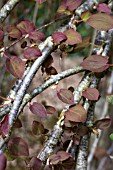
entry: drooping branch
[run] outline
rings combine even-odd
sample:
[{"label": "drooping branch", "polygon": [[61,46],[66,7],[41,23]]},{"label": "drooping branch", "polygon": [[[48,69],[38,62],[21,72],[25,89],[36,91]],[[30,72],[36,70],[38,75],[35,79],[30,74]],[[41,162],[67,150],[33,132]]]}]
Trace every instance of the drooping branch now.
[{"label": "drooping branch", "polygon": [[[79,147],[78,155],[77,159],[76,170],[80,170],[82,168],[84,170],[88,169],[87,168],[88,151],[89,145],[89,136],[87,135],[83,137],[82,137]],[[105,42],[105,46],[103,48],[101,52],[102,54],[102,56],[107,56],[110,49],[113,36],[113,29],[112,29],[108,31],[108,33],[104,31],[98,31],[97,34],[95,42],[96,45],[96,42],[103,40]],[[88,113],[88,120],[86,121],[86,125],[89,126],[89,124],[93,124],[94,114],[94,107],[95,105],[93,101],[93,107],[90,107]],[[99,54],[100,50],[95,48],[93,49],[93,53]],[[88,105],[90,104],[88,103],[87,103]]]},{"label": "drooping branch", "polygon": [[2,8],[0,11],[0,23],[2,23],[7,17],[12,10],[17,4],[20,0],[9,0]]},{"label": "drooping branch", "polygon": [[[54,148],[57,144],[63,132],[64,118],[64,110],[65,112],[68,108],[67,106],[61,113],[60,118],[56,125],[54,126],[53,130],[50,135],[48,139],[40,153],[39,153],[37,157],[44,162],[47,160],[48,156],[52,153]],[[78,86],[76,90],[74,92],[74,102],[75,104],[79,103],[82,96],[82,90],[83,92],[84,88],[89,87],[90,84],[93,79],[93,75],[91,74],[87,74],[89,75],[85,75],[85,76],[81,82]]]}]

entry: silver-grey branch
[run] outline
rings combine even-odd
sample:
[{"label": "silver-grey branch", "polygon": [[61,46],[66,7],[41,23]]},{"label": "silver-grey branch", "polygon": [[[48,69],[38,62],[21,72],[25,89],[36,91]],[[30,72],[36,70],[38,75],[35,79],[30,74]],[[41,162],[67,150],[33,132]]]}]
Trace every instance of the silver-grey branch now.
[{"label": "silver-grey branch", "polygon": [[0,11],[0,22],[3,22],[9,14],[11,11],[17,4],[20,0],[9,0],[2,8]]}]

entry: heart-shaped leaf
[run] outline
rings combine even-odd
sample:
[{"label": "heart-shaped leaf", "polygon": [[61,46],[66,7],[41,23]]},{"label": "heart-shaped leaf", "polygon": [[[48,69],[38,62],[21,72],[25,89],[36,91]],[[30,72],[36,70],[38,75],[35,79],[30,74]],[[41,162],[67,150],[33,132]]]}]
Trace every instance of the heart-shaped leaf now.
[{"label": "heart-shaped leaf", "polygon": [[68,120],[75,122],[85,122],[87,117],[87,113],[85,109],[80,105],[78,105],[70,107],[68,111],[65,112],[66,118]]},{"label": "heart-shaped leaf", "polygon": [[28,20],[23,20],[25,21],[21,21],[18,25],[17,23],[17,27],[21,32],[23,34],[28,34],[33,31],[35,30],[35,26],[33,22]]},{"label": "heart-shaped leaf", "polygon": [[106,31],[113,28],[113,16],[110,15],[105,13],[99,13],[91,15],[89,19],[85,21],[87,23],[94,28],[101,31],[103,30]]},{"label": "heart-shaped leaf", "polygon": [[44,41],[45,37],[46,36],[42,33],[38,31],[35,30],[29,33],[29,38],[35,40]]},{"label": "heart-shaped leaf", "polygon": [[59,99],[63,102],[67,104],[73,104],[74,102],[74,97],[73,93],[69,90],[65,89],[59,89],[61,90],[57,91],[57,95]]},{"label": "heart-shaped leaf", "polygon": [[41,104],[37,102],[33,102],[32,106],[30,103],[30,107],[29,107],[31,112],[36,115],[40,117],[47,117],[47,112],[44,106]]},{"label": "heart-shaped leaf", "polygon": [[108,63],[108,59],[100,55],[93,55],[89,57],[84,60],[81,64],[81,65],[84,69],[89,70],[93,72],[102,72],[106,70],[109,66],[107,63]]},{"label": "heart-shaped leaf", "polygon": [[5,170],[6,169],[7,161],[6,157],[4,153],[0,154],[0,170]]},{"label": "heart-shaped leaf", "polygon": [[8,36],[12,38],[18,38],[19,39],[22,35],[21,31],[16,27],[14,26],[7,26],[7,28]]},{"label": "heart-shaped leaf", "polygon": [[69,29],[64,32],[64,33],[67,37],[67,41],[66,39],[65,44],[73,45],[76,44],[82,43],[82,38],[80,34],[73,29]]},{"label": "heart-shaped leaf", "polygon": [[29,152],[27,143],[21,138],[19,137],[15,137],[11,139],[10,140],[8,143],[8,149],[10,154],[14,156],[18,156],[16,157],[21,156],[29,156]]},{"label": "heart-shaped leaf", "polygon": [[58,43],[67,39],[67,37],[64,33],[60,32],[54,32],[52,36],[53,40],[54,43]]},{"label": "heart-shaped leaf", "polygon": [[28,48],[24,50],[24,58],[29,59],[27,60],[32,60],[37,58],[41,56],[42,54],[39,48],[37,47],[28,47]]},{"label": "heart-shaped leaf", "polygon": [[112,13],[111,9],[109,8],[107,4],[103,3],[101,5],[100,3],[97,7],[97,10],[101,12],[104,12],[110,14]]},{"label": "heart-shaped leaf", "polygon": [[83,96],[89,100],[91,100],[94,101],[92,100],[97,101],[99,97],[99,91],[95,88],[87,88],[86,90],[82,92],[82,96]]},{"label": "heart-shaped leaf", "polygon": [[10,57],[12,58],[6,58],[6,67],[9,72],[14,76],[17,78],[22,78],[25,68],[25,62],[21,59],[15,56]]}]

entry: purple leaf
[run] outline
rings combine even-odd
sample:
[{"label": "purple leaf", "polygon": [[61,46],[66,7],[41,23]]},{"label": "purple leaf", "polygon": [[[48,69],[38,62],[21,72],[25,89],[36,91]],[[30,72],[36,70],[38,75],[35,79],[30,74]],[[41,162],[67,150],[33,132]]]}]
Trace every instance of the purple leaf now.
[{"label": "purple leaf", "polygon": [[23,34],[28,34],[33,31],[35,30],[35,26],[33,22],[28,20],[23,20],[25,21],[21,21],[18,25],[17,23],[17,27],[21,32]]},{"label": "purple leaf", "polygon": [[8,134],[9,124],[9,116],[7,114],[6,117],[5,115],[3,119],[0,123],[0,132],[2,132],[2,134],[6,136]]},{"label": "purple leaf", "polygon": [[5,170],[6,169],[7,161],[6,157],[3,152],[1,155],[0,153],[0,170]]},{"label": "purple leaf", "polygon": [[92,100],[97,101],[99,97],[99,91],[95,88],[87,88],[86,90],[82,92],[82,96],[83,96],[88,99],[94,101]]},{"label": "purple leaf", "polygon": [[78,8],[82,2],[82,0],[67,0],[66,5],[70,11],[72,11]]},{"label": "purple leaf", "polygon": [[37,47],[28,47],[28,48],[24,50],[24,58],[29,59],[27,60],[32,60],[37,58],[41,56],[42,54],[39,48]]},{"label": "purple leaf", "polygon": [[81,64],[81,65],[84,69],[89,70],[93,72],[102,72],[106,70],[109,66],[107,63],[108,63],[108,59],[107,58],[100,55],[93,55],[89,57],[84,60]]},{"label": "purple leaf", "polygon": [[74,97],[73,93],[69,90],[65,89],[59,89],[61,90],[57,91],[57,95],[59,99],[63,102],[67,104],[73,104],[74,102]]},{"label": "purple leaf", "polygon": [[100,3],[97,7],[97,10],[101,12],[104,12],[110,14],[112,13],[111,9],[109,8],[107,4],[103,3],[101,5]]},{"label": "purple leaf", "polygon": [[30,168],[31,166],[33,170],[38,170],[42,169],[42,165],[43,166],[42,162],[39,158],[35,157],[33,157],[30,161]]},{"label": "purple leaf", "polygon": [[44,41],[45,37],[46,36],[42,33],[35,30],[29,33],[29,38],[35,40]]},{"label": "purple leaf", "polygon": [[64,33],[60,32],[55,32],[54,34],[53,32],[52,39],[53,37],[53,42],[56,43],[58,43],[67,39],[67,37]]},{"label": "purple leaf", "polygon": [[109,127],[110,127],[111,123],[111,119],[109,118],[103,118],[105,119],[97,120],[94,124],[95,127],[96,125],[96,128],[103,130]]},{"label": "purple leaf", "polygon": [[18,156],[16,157],[21,156],[29,156],[29,152],[27,143],[21,138],[19,137],[15,137],[11,139],[10,139],[8,143],[8,149],[11,155],[12,154],[14,156]]},{"label": "purple leaf", "polygon": [[22,35],[21,31],[16,27],[14,26],[7,26],[7,28],[8,36],[12,38],[18,38],[19,39]]},{"label": "purple leaf", "polygon": [[29,106],[31,112],[36,115],[40,117],[47,117],[47,112],[44,106],[41,104],[37,102],[34,102],[31,106],[30,104],[30,108]]}]

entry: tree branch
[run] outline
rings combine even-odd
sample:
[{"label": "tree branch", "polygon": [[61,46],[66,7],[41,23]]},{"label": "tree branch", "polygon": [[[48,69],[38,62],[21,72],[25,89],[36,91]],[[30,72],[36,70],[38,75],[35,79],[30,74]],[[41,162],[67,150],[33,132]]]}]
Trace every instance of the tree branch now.
[{"label": "tree branch", "polygon": [[20,0],[9,0],[2,8],[0,11],[0,22],[2,23],[7,17],[11,11],[17,4]]}]

